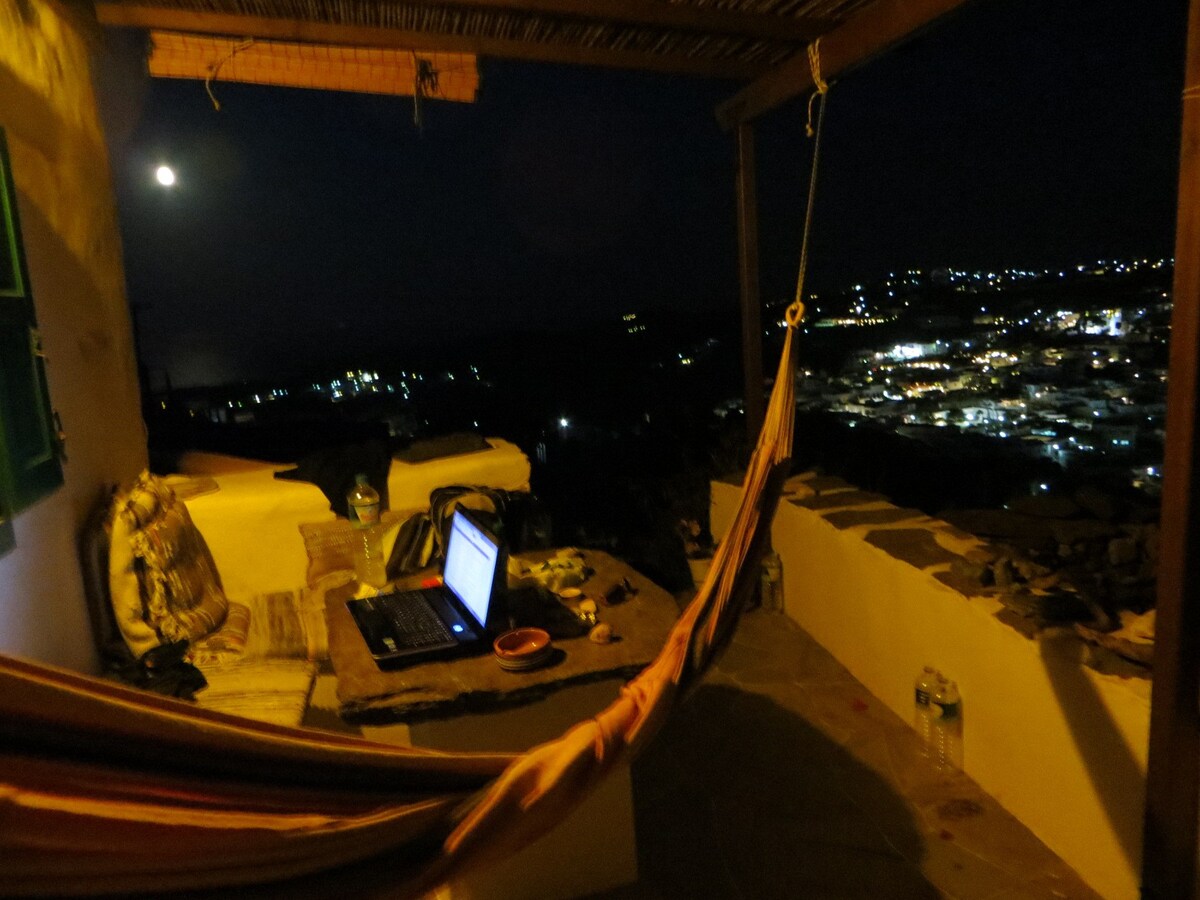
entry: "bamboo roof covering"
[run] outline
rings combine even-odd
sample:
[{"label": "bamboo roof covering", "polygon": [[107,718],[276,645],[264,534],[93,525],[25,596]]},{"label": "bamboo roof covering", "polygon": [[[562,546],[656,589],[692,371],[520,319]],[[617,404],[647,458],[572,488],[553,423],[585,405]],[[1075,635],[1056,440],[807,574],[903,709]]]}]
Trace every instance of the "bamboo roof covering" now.
[{"label": "bamboo roof covering", "polygon": [[416,90],[419,70],[422,74],[421,93],[424,98],[474,102],[479,82],[476,56],[469,54],[416,52],[397,49],[238,39],[208,35],[151,31],[152,47],[148,62],[149,72],[155,77],[229,81],[280,86],[412,96]]},{"label": "bamboo roof covering", "polygon": [[323,44],[482,55],[492,57],[605,66],[701,76],[747,79],[762,75],[878,0],[450,0],[140,0],[100,0],[95,7],[103,25],[131,26],[185,33]]}]

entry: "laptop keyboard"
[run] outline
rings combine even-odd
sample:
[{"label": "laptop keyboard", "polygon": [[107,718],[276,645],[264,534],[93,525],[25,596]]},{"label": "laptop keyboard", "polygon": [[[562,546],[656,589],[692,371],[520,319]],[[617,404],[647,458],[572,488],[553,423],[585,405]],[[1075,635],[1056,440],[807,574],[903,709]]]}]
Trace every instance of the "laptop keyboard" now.
[{"label": "laptop keyboard", "polygon": [[454,638],[451,632],[444,623],[429,606],[423,595],[418,592],[402,592],[396,594],[393,601],[380,604],[387,618],[395,630],[398,644],[403,648],[415,648],[453,642]]}]

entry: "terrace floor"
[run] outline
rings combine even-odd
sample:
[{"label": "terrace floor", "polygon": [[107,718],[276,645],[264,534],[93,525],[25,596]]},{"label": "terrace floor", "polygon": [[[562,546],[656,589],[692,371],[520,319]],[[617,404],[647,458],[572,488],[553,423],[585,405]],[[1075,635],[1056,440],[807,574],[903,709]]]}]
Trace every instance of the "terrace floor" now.
[{"label": "terrace floor", "polygon": [[[867,691],[827,652],[784,614],[755,611],[744,616],[734,640],[717,667],[632,767],[640,878],[636,885],[595,896],[594,900],[641,900],[645,898],[959,898],[963,900],[1097,897],[1069,867],[965,775],[938,776],[921,756],[916,733]],[[969,730],[963,745],[970,754]]]},{"label": "terrace floor", "polygon": [[[755,610],[744,615],[732,643],[700,688],[680,707],[632,767],[639,882],[588,900],[774,900],[853,898],[991,900],[1099,897],[1056,855],[968,777],[958,772],[940,776],[921,755],[917,734],[871,694],[819,644],[784,614]],[[350,730],[331,710],[320,714],[312,726]],[[317,683],[322,705],[335,706],[332,676]],[[969,706],[964,750],[970,754]]]}]

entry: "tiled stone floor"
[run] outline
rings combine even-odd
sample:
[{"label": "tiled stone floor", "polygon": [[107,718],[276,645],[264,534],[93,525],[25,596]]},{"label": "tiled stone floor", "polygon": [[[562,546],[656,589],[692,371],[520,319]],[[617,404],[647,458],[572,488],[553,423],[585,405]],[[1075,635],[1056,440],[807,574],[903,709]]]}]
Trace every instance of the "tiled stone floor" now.
[{"label": "tiled stone floor", "polygon": [[748,613],[716,670],[677,713],[633,767],[640,880],[637,884],[593,900],[696,898],[959,898],[963,900],[1097,897],[1070,868],[965,775],[937,776],[920,757],[916,733],[862,687],[831,655],[782,614],[757,611]]}]

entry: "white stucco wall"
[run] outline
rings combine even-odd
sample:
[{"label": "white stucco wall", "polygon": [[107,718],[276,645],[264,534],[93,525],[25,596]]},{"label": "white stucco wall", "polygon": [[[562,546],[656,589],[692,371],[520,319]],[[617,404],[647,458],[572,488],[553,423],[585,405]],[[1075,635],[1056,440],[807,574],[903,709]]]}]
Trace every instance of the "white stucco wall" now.
[{"label": "white stucco wall", "polygon": [[96,667],[76,548],[77,534],[89,509],[108,485],[129,479],[146,463],[146,451],[114,199],[105,146],[94,94],[88,42],[60,6],[32,0],[0,0],[0,123],[7,135],[36,313],[46,354],[51,401],[60,414],[67,437],[64,486],[15,518],[16,548],[0,558],[0,651],[88,672]]},{"label": "white stucco wall", "polygon": [[[1150,692],[1148,681],[1099,674],[1080,664],[1082,646],[1072,638],[1031,640],[995,618],[1002,604],[988,596],[966,597],[933,577],[950,563],[919,568],[866,541],[868,532],[881,528],[927,529],[944,549],[961,555],[979,543],[926,516],[888,523],[837,528],[817,510],[796,504],[784,496],[772,525],[773,543],[783,562],[785,611],[828,650],[874,694],[906,721],[912,721],[914,680],[923,665],[933,665],[959,684],[963,702],[965,771],[1107,899],[1138,897]],[[740,486],[712,482],[712,531],[719,536],[728,526],[741,496]],[[803,475],[789,482],[792,500],[814,496]],[[881,510],[895,508],[877,500],[859,508]]]}]

